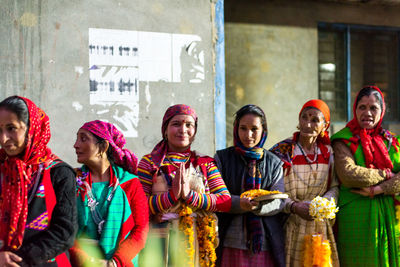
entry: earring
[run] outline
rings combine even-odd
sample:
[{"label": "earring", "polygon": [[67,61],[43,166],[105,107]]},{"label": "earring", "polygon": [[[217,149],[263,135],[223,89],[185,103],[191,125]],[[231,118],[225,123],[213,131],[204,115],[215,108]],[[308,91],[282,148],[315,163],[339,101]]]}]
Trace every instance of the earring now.
[{"label": "earring", "polygon": [[320,134],[321,137],[323,138],[325,135],[325,131],[322,131]]},{"label": "earring", "polygon": [[300,129],[299,125],[298,124],[296,127],[299,131]]}]

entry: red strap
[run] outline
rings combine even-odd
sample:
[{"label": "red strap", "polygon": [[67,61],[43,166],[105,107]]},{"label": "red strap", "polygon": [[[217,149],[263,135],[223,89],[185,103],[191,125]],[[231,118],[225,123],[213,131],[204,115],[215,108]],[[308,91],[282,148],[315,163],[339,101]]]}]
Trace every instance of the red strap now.
[{"label": "red strap", "polygon": [[55,260],[56,260],[58,266],[67,267],[71,267],[70,261],[69,260],[65,253],[63,253],[61,254],[57,256],[56,256]]},{"label": "red strap", "polygon": [[52,212],[57,202],[55,194],[51,180],[50,175],[50,170],[52,169],[45,169],[43,172],[43,183],[45,194],[45,198],[46,206],[48,214],[48,218],[49,222],[50,223],[52,215]]}]

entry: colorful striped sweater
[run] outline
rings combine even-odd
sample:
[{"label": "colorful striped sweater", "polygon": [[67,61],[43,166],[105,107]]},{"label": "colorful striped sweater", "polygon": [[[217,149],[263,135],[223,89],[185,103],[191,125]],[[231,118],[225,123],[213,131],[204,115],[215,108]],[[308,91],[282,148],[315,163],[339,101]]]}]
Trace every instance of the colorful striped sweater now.
[{"label": "colorful striped sweater", "polygon": [[[213,212],[217,211],[226,212],[230,210],[231,204],[231,197],[219,172],[212,158],[199,156],[198,154],[192,153],[196,155],[196,161],[201,169],[205,171],[205,179],[204,183],[205,187],[205,192],[204,194],[191,190],[188,197],[186,199],[186,203],[193,207]],[[177,200],[172,191],[172,184],[171,182],[174,177],[176,172],[174,171],[169,174],[164,176],[167,180],[168,188],[167,192],[159,194],[152,194],[153,176],[156,170],[150,154],[143,156],[138,167],[138,175],[146,195],[148,197],[150,212],[154,214],[165,212],[170,208],[177,204],[179,200]],[[172,166],[186,161],[190,153],[184,153],[168,152],[161,165],[161,169],[170,167],[175,168]]]}]

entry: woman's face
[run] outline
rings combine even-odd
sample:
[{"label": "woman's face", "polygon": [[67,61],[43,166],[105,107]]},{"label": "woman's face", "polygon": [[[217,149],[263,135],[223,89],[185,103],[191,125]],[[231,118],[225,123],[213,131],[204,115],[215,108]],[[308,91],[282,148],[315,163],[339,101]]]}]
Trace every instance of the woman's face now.
[{"label": "woman's face", "polygon": [[196,131],[195,121],[193,117],[189,115],[176,115],[170,119],[168,125],[164,134],[167,139],[168,144],[170,151],[180,152],[184,151],[189,148],[194,139]]},{"label": "woman's face", "polygon": [[361,128],[367,129],[371,129],[375,127],[378,123],[380,120],[381,115],[382,111],[380,104],[380,103],[374,95],[368,95],[370,96],[365,96],[360,99],[357,105],[356,110],[356,117],[359,124]]},{"label": "woman's face", "polygon": [[95,136],[90,132],[84,129],[80,129],[77,133],[77,138],[75,143],[74,146],[77,157],[77,162],[89,166],[100,161],[101,159],[100,154],[100,150],[98,142]]},{"label": "woman's face", "polygon": [[5,151],[8,156],[16,156],[22,153],[26,146],[26,136],[28,128],[26,124],[18,119],[18,115],[13,112],[5,109],[0,109],[0,145]]},{"label": "woman's face", "polygon": [[260,141],[262,137],[263,133],[263,129],[260,117],[254,114],[246,114],[240,119],[238,127],[238,132],[239,138],[242,144],[247,148],[252,148],[256,146]]},{"label": "woman's face", "polygon": [[322,112],[317,109],[313,108],[309,108],[302,111],[300,115],[299,120],[300,136],[307,139],[312,138],[316,138],[321,132],[326,130],[326,123],[323,115]]}]

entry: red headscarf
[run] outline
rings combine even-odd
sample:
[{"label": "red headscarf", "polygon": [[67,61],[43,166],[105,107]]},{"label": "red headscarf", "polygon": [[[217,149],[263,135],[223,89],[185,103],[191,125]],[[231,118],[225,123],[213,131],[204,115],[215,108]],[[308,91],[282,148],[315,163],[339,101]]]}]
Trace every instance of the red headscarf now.
[{"label": "red headscarf", "polygon": [[0,152],[1,173],[3,177],[2,190],[0,200],[0,238],[4,243],[4,248],[8,248],[16,251],[22,244],[25,227],[28,211],[28,188],[33,179],[32,174],[38,170],[40,164],[43,163],[46,168],[56,157],[47,146],[51,136],[49,120],[48,116],[30,100],[26,98],[20,97],[26,104],[29,114],[29,127],[26,138],[26,146],[21,156],[15,157],[8,157],[3,148]]},{"label": "red headscarf", "polygon": [[197,130],[197,123],[198,119],[196,113],[194,109],[187,105],[182,104],[178,104],[169,107],[166,111],[163,117],[161,133],[162,133],[163,139],[156,145],[151,153],[152,159],[154,163],[157,168],[161,165],[167,153],[168,148],[168,144],[164,137],[165,132],[169,123],[170,119],[177,115],[188,115],[192,116],[195,121],[196,127]]},{"label": "red headscarf", "polygon": [[327,124],[326,130],[324,131],[323,135],[319,135],[317,139],[318,142],[318,140],[320,141],[324,144],[330,144],[329,134],[328,130],[330,125],[330,111],[328,106],[324,101],[317,99],[312,99],[314,100],[310,100],[305,103],[300,111],[299,116],[300,117],[302,113],[305,108],[310,107],[315,108],[322,112],[322,113]]},{"label": "red headscarf", "polygon": [[[349,141],[358,145],[360,141],[365,159],[366,167],[371,168],[384,169],[388,168],[392,171],[393,164],[389,156],[388,150],[384,142],[384,138],[381,134],[383,130],[381,126],[382,122],[385,112],[386,108],[383,94],[379,88],[374,86],[369,86],[362,88],[371,88],[378,92],[381,96],[382,100],[382,111],[380,119],[377,125],[372,129],[367,129],[361,128],[359,124],[356,116],[357,100],[359,92],[354,103],[353,108],[353,119],[345,125],[352,131],[353,137]],[[393,145],[397,146],[399,144],[395,143]]]}]

